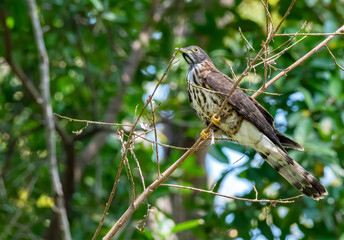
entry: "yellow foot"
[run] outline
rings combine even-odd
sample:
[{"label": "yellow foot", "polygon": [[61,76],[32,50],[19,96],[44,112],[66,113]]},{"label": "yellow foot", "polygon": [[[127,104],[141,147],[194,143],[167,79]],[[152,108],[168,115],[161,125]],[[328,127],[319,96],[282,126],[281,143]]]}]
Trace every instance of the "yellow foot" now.
[{"label": "yellow foot", "polygon": [[216,125],[221,119],[219,115],[218,117],[217,114],[214,114],[211,118],[212,122]]},{"label": "yellow foot", "polygon": [[200,134],[203,139],[205,140],[209,138],[211,134],[212,133],[208,130],[206,133],[206,129],[204,129],[200,132],[202,133]]}]

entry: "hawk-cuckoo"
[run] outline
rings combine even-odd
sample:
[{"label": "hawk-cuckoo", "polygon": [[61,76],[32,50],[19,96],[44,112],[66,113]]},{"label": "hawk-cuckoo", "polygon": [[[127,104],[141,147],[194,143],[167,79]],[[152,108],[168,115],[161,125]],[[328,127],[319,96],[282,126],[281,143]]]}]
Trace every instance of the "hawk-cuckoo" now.
[{"label": "hawk-cuckoo", "polygon": [[[328,193],[323,185],[288,155],[285,148],[291,148],[303,151],[302,146],[285,136],[274,128],[274,120],[267,110],[263,107],[254,99],[245,93],[238,87],[234,91],[220,116],[216,115],[224,100],[233,87],[233,80],[218,70],[204,50],[196,46],[190,46],[188,47],[179,49],[189,66],[186,78],[188,85],[188,92],[191,105],[202,120],[207,125],[212,121],[214,124],[212,131],[219,135],[223,135],[240,144],[254,149],[281,175],[297,189],[304,194],[317,200],[321,199]],[[203,131],[203,136],[208,137]]]}]

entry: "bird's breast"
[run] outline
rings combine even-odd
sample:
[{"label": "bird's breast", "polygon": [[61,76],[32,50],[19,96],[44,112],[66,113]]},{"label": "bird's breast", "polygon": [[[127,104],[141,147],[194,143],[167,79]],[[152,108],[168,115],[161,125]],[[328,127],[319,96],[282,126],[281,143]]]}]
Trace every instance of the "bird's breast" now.
[{"label": "bird's breast", "polygon": [[[197,114],[206,125],[210,123],[211,117],[215,114],[217,114],[223,102],[223,98],[206,83],[206,72],[202,70],[202,66],[199,64],[189,69],[186,80],[187,80],[189,100],[190,100],[192,108],[196,111]],[[228,102],[221,114],[221,120],[217,126],[224,130],[229,136],[229,133],[235,134],[240,126],[242,118],[233,108]]]}]

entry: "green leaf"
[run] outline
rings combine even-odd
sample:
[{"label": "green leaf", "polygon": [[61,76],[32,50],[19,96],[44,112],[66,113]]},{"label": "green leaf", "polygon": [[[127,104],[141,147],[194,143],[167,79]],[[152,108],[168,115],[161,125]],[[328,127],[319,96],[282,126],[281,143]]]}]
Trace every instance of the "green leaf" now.
[{"label": "green leaf", "polygon": [[15,21],[13,17],[7,17],[6,20],[6,25],[9,29],[13,29],[15,25]]},{"label": "green leaf", "polygon": [[331,95],[337,99],[339,98],[342,92],[342,81],[340,79],[336,78],[332,78],[329,84],[329,90]]},{"label": "green leaf", "polygon": [[204,220],[202,219],[197,219],[195,220],[188,221],[175,225],[172,229],[172,233],[175,233],[190,229],[197,227],[204,224]]},{"label": "green leaf", "polygon": [[106,20],[111,22],[115,21],[116,17],[116,15],[112,12],[108,11],[103,13],[102,13],[101,17]]},{"label": "green leaf", "polygon": [[99,0],[90,0],[97,11],[102,11],[104,8],[102,2]]}]

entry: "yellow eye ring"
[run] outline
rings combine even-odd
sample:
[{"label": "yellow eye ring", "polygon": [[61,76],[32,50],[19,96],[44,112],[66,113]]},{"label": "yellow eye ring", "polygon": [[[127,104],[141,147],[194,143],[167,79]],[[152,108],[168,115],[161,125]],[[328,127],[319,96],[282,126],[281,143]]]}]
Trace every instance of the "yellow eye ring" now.
[{"label": "yellow eye ring", "polygon": [[198,53],[199,51],[200,50],[196,47],[195,46],[192,50],[193,52]]}]

